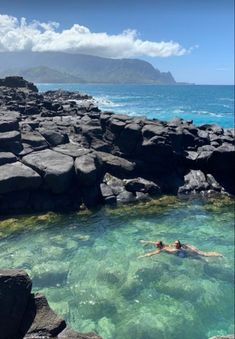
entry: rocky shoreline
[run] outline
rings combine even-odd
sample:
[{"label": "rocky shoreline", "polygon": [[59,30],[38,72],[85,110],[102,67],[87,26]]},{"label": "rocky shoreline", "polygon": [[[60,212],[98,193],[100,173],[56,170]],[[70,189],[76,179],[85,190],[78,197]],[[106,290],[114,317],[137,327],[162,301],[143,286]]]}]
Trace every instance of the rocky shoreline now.
[{"label": "rocky shoreline", "polygon": [[0,215],[29,212],[78,210],[85,207],[92,208],[102,204],[110,204],[134,202],[164,194],[172,194],[184,197],[199,195],[227,194],[235,195],[234,172],[235,168],[234,129],[225,129],[216,125],[204,125],[197,127],[190,121],[175,119],[169,122],[154,120],[148,120],[144,117],[134,117],[106,112],[101,112],[89,95],[76,92],[54,91],[39,94],[36,86],[19,77],[10,77],[0,80]]},{"label": "rocky shoreline", "polygon": [[47,339],[51,338],[66,339],[103,339],[94,333],[88,333],[84,334],[76,332],[66,326],[66,322],[52,311],[48,304],[47,300],[44,295],[31,293],[32,285],[32,281],[31,280],[25,271],[17,269],[0,269],[0,339],[20,339],[24,338],[31,339]]}]

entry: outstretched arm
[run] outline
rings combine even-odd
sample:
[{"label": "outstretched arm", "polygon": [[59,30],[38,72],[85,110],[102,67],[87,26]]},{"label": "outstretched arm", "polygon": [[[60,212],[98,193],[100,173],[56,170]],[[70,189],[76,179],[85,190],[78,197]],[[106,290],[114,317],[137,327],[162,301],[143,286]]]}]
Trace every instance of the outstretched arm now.
[{"label": "outstretched arm", "polygon": [[210,257],[222,257],[223,255],[217,252],[207,252],[199,251],[199,253],[201,256]]},{"label": "outstretched arm", "polygon": [[156,254],[158,254],[162,251],[158,249],[159,250],[157,250],[150,252],[147,253],[138,257],[139,258],[147,257],[152,256]]},{"label": "outstretched arm", "polygon": [[140,240],[141,243],[152,244],[156,244],[156,241],[142,240]]},{"label": "outstretched arm", "polygon": [[198,254],[202,256],[209,257],[215,256],[213,257],[219,257],[223,256],[223,255],[217,252],[204,252],[191,245],[185,245],[186,248],[193,252]]}]

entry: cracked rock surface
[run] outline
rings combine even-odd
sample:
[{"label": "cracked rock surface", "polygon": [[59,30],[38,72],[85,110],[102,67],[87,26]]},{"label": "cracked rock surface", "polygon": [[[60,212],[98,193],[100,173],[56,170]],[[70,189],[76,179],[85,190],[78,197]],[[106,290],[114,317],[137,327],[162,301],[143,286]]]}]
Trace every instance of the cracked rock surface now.
[{"label": "cracked rock surface", "polygon": [[[147,199],[160,194],[173,194],[181,196],[224,194],[235,194],[234,174],[235,169],[234,130],[207,124],[196,127],[192,122],[177,118],[171,121],[148,120],[143,117],[131,117],[126,115],[100,111],[92,97],[78,92],[54,91],[38,93],[37,87],[17,76],[0,80],[0,210],[2,214],[51,210],[79,209],[84,204],[90,208],[102,203],[113,204],[120,202],[125,203]],[[119,183],[119,193],[112,187],[115,180]],[[114,178],[107,181],[107,177]]]}]

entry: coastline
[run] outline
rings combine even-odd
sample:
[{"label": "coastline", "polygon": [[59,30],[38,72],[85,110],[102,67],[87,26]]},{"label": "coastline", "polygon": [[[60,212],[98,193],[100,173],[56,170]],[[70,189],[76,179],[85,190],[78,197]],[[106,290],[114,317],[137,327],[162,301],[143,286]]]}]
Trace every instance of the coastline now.
[{"label": "coastline", "polygon": [[38,92],[35,86],[18,77],[11,77],[1,83],[0,147],[1,151],[0,156],[1,172],[0,176],[1,214],[28,213],[63,210],[78,210],[84,208],[92,208],[101,204],[110,204],[134,202],[165,194],[184,196],[197,195],[208,196],[222,194],[234,195],[235,187],[233,177],[234,167],[234,130],[224,129],[217,125],[205,125],[196,127],[192,122],[181,119],[175,119],[169,122],[148,119],[100,111],[98,107],[91,103],[89,95],[62,91],[49,91],[43,94]]},{"label": "coastline", "polygon": [[[100,111],[98,107],[91,103],[89,95],[62,91],[50,91],[44,94],[38,93],[36,88],[22,79],[11,78],[11,87],[0,87],[1,99],[0,124],[0,212],[4,218],[10,215],[21,214],[30,215],[48,211],[63,212],[77,211],[80,215],[90,212],[88,210],[104,205],[111,206],[110,213],[118,218],[119,213],[131,216],[137,209],[145,211],[147,205],[150,215],[155,208],[162,215],[162,205],[175,205],[177,210],[176,200],[181,201],[202,198],[208,201],[218,198],[215,205],[224,206],[235,193],[233,174],[234,161],[233,132],[215,125],[194,126],[191,121],[178,119],[168,122],[129,116]],[[58,338],[100,338],[95,333],[79,334],[69,329],[63,330],[66,325],[49,307],[45,297],[31,294],[31,282],[24,272],[8,271],[0,274],[4,286],[5,280],[18,284],[19,280],[27,282],[27,295],[24,299],[17,299],[19,303],[26,305],[28,300],[29,313],[33,310],[35,317],[26,317],[21,328],[26,338],[32,338],[43,333],[45,338],[58,333]],[[33,219],[43,221],[54,217],[49,214],[33,218],[27,223],[34,227]],[[19,287],[14,290],[9,289],[9,301],[19,292]],[[5,227],[10,233],[13,229],[7,221]],[[52,271],[51,276],[58,280],[57,271]],[[46,271],[34,281],[43,282],[43,275]],[[19,308],[18,313],[19,317],[25,312]],[[50,318],[56,320],[48,323],[45,318]],[[233,338],[234,336],[224,336],[223,338]],[[62,279],[65,272],[60,272]],[[17,224],[13,218],[12,225]]]}]

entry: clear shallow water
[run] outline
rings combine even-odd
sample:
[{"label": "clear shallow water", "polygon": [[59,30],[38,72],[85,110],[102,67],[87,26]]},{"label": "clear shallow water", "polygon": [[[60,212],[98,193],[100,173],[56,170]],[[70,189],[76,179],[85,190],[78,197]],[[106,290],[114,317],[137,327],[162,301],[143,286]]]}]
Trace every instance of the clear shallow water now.
[{"label": "clear shallow water", "polygon": [[[96,330],[105,339],[205,339],[213,335],[233,333],[234,311],[233,307],[234,293],[233,287],[234,247],[234,206],[230,200],[213,200],[206,203],[200,200],[180,201],[173,197],[164,197],[155,201],[113,209],[104,208],[92,213],[60,215],[49,213],[45,215],[12,218],[0,221],[0,267],[10,267],[25,268],[33,279],[34,290],[45,293],[52,308],[64,317],[73,328],[83,332]],[[223,258],[181,258],[163,253],[149,258],[138,259],[137,256],[153,249],[150,245],[142,246],[140,239],[161,239],[166,242],[173,242],[176,238],[205,250],[222,252]]]},{"label": "clear shallow water", "polygon": [[232,128],[234,125],[234,86],[213,86],[199,85],[195,86],[191,85],[187,86],[132,85],[92,84],[37,84],[40,91],[45,91],[53,89],[64,89],[74,91],[81,91],[92,95],[97,101],[100,108],[104,110],[110,110],[117,113],[125,113],[123,114],[146,116],[150,119],[155,118],[168,121],[177,116],[187,120],[193,120],[196,125],[208,123],[215,123],[227,128]]}]

